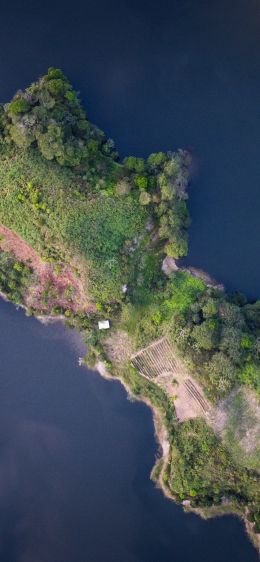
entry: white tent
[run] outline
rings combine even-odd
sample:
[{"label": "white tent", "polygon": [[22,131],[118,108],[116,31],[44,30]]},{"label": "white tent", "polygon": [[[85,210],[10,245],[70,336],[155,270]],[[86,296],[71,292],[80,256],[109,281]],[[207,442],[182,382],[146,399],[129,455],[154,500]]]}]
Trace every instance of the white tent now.
[{"label": "white tent", "polygon": [[99,330],[105,330],[110,328],[110,324],[109,320],[101,320],[103,321],[99,321],[98,324]]}]

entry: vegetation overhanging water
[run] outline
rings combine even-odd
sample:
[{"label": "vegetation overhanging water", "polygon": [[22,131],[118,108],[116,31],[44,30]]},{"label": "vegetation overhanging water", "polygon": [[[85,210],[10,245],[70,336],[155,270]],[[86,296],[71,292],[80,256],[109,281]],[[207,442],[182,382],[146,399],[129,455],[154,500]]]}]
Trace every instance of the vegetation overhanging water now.
[{"label": "vegetation overhanging water", "polygon": [[[0,123],[1,140],[0,153],[0,173],[2,196],[0,203],[1,233],[1,289],[11,301],[24,305],[29,313],[39,315],[64,315],[70,325],[80,328],[89,349],[87,360],[91,366],[101,359],[114,375],[122,377],[134,395],[145,397],[159,410],[167,430],[170,449],[167,466],[158,464],[154,473],[161,480],[171,496],[195,509],[201,508],[212,513],[234,511],[245,517],[256,542],[259,529],[259,450],[256,446],[243,448],[242,437],[258,423],[250,409],[250,396],[256,401],[259,390],[260,369],[259,352],[260,314],[259,302],[249,302],[241,293],[231,295],[185,270],[179,270],[174,261],[187,254],[189,217],[187,206],[187,186],[191,156],[185,151],[152,153],[147,159],[129,157],[120,162],[113,142],[87,120],[77,96],[61,70],[50,68],[47,75],[22,92],[18,92],[10,103],[1,106]],[[174,407],[175,395],[170,395],[153,380],[143,377],[133,366],[131,355],[161,337],[166,337],[176,354],[201,386],[214,407],[224,400],[236,421],[232,431],[229,421],[222,436],[216,435],[203,416],[177,421]],[[98,321],[105,317],[113,323],[110,338],[98,328]],[[118,336],[126,334],[124,354],[118,358],[115,353],[120,349]],[[165,255],[173,269],[167,274],[161,269]]]}]

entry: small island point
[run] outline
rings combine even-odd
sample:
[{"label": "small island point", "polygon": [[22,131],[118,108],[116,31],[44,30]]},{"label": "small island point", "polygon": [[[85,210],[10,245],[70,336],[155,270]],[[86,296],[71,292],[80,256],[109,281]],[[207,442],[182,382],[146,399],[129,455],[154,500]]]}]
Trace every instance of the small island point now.
[{"label": "small island point", "polygon": [[19,90],[10,102],[0,106],[0,290],[3,297],[24,308],[29,315],[52,320],[63,319],[67,325],[78,329],[88,348],[87,356],[80,360],[106,377],[121,380],[131,398],[145,401],[153,410],[156,434],[161,445],[161,454],[152,472],[152,477],[170,498],[204,517],[233,513],[244,519],[249,534],[256,547],[260,544],[260,301],[251,301],[239,293],[230,294],[206,274],[191,267],[180,267],[178,260],[188,254],[188,230],[190,223],[187,192],[191,166],[191,155],[185,150],[152,153],[148,158],[130,156],[120,159],[113,141],[88,119],[77,93],[60,69],[50,68],[46,74],[23,91]]}]

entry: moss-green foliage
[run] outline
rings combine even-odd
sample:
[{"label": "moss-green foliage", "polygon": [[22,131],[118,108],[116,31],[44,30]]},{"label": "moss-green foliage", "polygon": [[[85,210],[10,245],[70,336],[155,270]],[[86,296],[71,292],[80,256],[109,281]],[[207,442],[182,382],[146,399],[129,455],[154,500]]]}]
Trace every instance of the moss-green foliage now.
[{"label": "moss-green foliage", "polygon": [[228,449],[223,445],[203,419],[195,419],[181,423],[177,422],[173,405],[162,389],[152,382],[142,377],[131,367],[126,367],[123,374],[125,381],[135,395],[141,395],[149,399],[153,405],[161,411],[167,428],[170,444],[170,461],[163,476],[165,484],[178,501],[189,499],[194,507],[208,506],[221,503],[223,496],[240,509],[248,505],[250,512],[250,518],[256,523],[255,530],[257,530],[259,501],[259,477],[256,471],[239,467],[232,458]]},{"label": "moss-green foliage", "polygon": [[239,372],[239,381],[243,384],[250,386],[254,388],[260,393],[260,368],[259,359],[255,361],[253,359],[252,362],[249,361],[242,365],[241,369]]},{"label": "moss-green foliage", "polygon": [[68,241],[82,255],[87,258],[90,269],[90,274],[93,284],[93,288],[96,298],[106,302],[114,298],[120,298],[121,288],[119,280],[123,283],[127,278],[128,274],[127,262],[124,258],[124,245],[127,240],[131,241],[134,237],[142,232],[146,215],[131,195],[124,198],[116,200],[102,196],[89,201],[86,206],[81,203],[69,211],[65,230]]},{"label": "moss-green foliage", "polygon": [[[130,156],[120,163],[112,141],[89,122],[76,94],[61,70],[51,68],[47,74],[23,92],[19,91],[10,103],[0,107],[0,222],[16,232],[46,259],[51,261],[77,259],[88,277],[88,288],[97,304],[96,316],[72,315],[70,310],[66,311],[69,322],[83,330],[94,361],[102,351],[101,334],[95,329],[99,313],[111,318],[112,312],[121,318],[121,324],[132,336],[137,347],[145,345],[160,335],[167,334],[204,385],[211,398],[216,400],[228,393],[233,386],[240,383],[257,388],[259,380],[260,334],[260,303],[247,303],[241,296],[231,297],[207,287],[202,281],[180,271],[167,281],[160,268],[164,254],[177,258],[186,255],[189,218],[186,201],[189,166],[189,156],[183,152],[153,153],[147,160]],[[171,441],[171,462],[165,475],[165,481],[177,499],[191,498],[194,504],[219,502],[222,494],[250,506],[252,518],[259,525],[259,514],[256,508],[257,477],[255,473],[240,469],[233,465],[225,450],[202,420],[194,420],[177,425],[172,402],[157,385],[144,379],[129,367],[124,375],[134,394],[147,396],[163,413]],[[26,266],[18,263],[9,254],[0,254],[0,287],[14,302],[21,302],[32,272]],[[124,282],[128,287],[127,295],[123,296],[121,287]]]},{"label": "moss-green foliage", "polygon": [[165,154],[161,152],[150,155],[146,161],[141,158],[129,157],[124,160],[124,166],[125,170],[131,173],[134,185],[140,192],[139,201],[141,205],[148,206],[157,227],[159,238],[165,243],[165,253],[170,256],[176,258],[187,255],[188,249],[188,244],[187,229],[189,225],[189,216],[186,203],[187,195],[186,190],[188,178],[190,161],[187,153],[180,151],[176,153],[169,152]]},{"label": "moss-green foliage", "polygon": [[248,323],[248,305],[243,302],[242,306],[233,302],[233,298],[222,292],[212,288],[208,288],[202,280],[194,277],[187,272],[179,271],[166,282],[158,281],[152,285],[152,293],[146,298],[141,284],[141,298],[136,298],[138,290],[133,291],[132,302],[123,308],[122,315],[122,326],[131,333],[137,348],[147,344],[163,334],[167,334],[201,382],[210,398],[215,401],[227,395],[234,386],[242,384],[250,386],[259,391],[260,385],[260,348],[257,327],[258,317],[253,325],[252,316]]},{"label": "moss-green foliage", "polygon": [[[165,243],[175,245],[174,256],[183,255],[187,252],[187,238],[186,229],[188,225],[185,188],[187,184],[189,164],[186,153],[153,154],[147,160],[130,156],[121,165],[117,160],[114,143],[89,122],[75,92],[61,70],[50,68],[47,74],[24,91],[19,91],[10,103],[0,107],[0,183],[1,187],[0,210],[0,221],[19,234],[48,260],[63,259],[75,253],[84,264],[93,298],[99,302],[118,301],[122,299],[121,284],[126,283],[137,286],[136,299],[148,293],[156,282],[154,274],[150,274],[152,268],[157,272]],[[151,226],[148,234],[144,229],[149,219]],[[149,261],[149,275],[144,272]],[[156,257],[153,267],[152,248]],[[134,264],[134,277],[131,271]],[[149,254],[149,260],[144,257]]]},{"label": "moss-green foliage", "polygon": [[38,82],[34,83],[23,92],[19,91],[10,103],[6,104],[4,121],[6,138],[11,140],[20,147],[26,148],[32,145],[36,145],[43,157],[49,160],[57,160],[61,165],[76,166],[89,157],[95,143],[95,151],[104,143],[104,135],[94,127],[90,125],[86,118],[85,112],[81,106],[77,95],[73,90],[71,85],[60,69],[50,68],[46,76],[42,77]]},{"label": "moss-green foliage", "polygon": [[219,503],[223,496],[238,501],[240,505],[244,503],[251,503],[257,506],[259,499],[259,492],[257,474],[252,471],[238,468],[234,463],[229,453],[221,444],[213,432],[202,419],[185,421],[177,427],[173,436],[172,447],[172,461],[166,474],[167,483],[174,494],[179,500],[192,499],[192,505],[208,505]]},{"label": "moss-green foliage", "polygon": [[256,324],[248,323],[247,310],[248,305],[235,304],[232,298],[225,293],[208,287],[200,280],[193,277],[188,273],[176,273],[168,284],[165,294],[166,298],[162,305],[163,309],[167,312],[164,325],[165,330],[189,362],[194,371],[200,378],[211,398],[216,399],[225,396],[235,384],[245,384],[259,390],[260,368],[258,342]]},{"label": "moss-green foliage", "polygon": [[[169,154],[161,160],[161,153],[159,153],[161,163],[157,171],[156,177],[159,188],[157,195],[159,199],[158,203],[154,209],[154,214],[158,217],[159,225],[159,235],[162,240],[166,240],[165,250],[168,256],[178,258],[187,255],[188,249],[188,244],[187,229],[189,225],[189,215],[186,203],[186,188],[189,163],[186,153],[181,152],[176,155]],[[149,168],[153,171],[155,166],[153,158],[153,163]],[[157,156],[153,155],[154,159]]]},{"label": "moss-green foliage", "polygon": [[[166,330],[171,330],[171,325],[175,316],[181,313],[185,315],[186,312],[190,310],[190,306],[197,300],[199,294],[205,291],[206,285],[200,280],[195,278],[184,272],[180,272],[167,282],[158,269],[158,260],[156,254],[147,255],[138,261],[139,270],[138,273],[142,273],[139,285],[134,288],[131,295],[131,303],[124,307],[122,313],[122,322],[123,328],[128,330],[134,338],[136,347],[142,347],[161,335]],[[143,261],[144,267],[143,273],[141,267]]]},{"label": "moss-green foliage", "polygon": [[14,100],[9,104],[8,110],[11,115],[16,115],[23,114],[29,111],[30,107],[30,105],[28,101],[26,99],[22,98],[18,98]]},{"label": "moss-green foliage", "polygon": [[139,234],[143,226],[145,216],[135,200],[129,196],[126,198],[116,200],[102,196],[88,201],[87,213],[82,213],[82,203],[80,203],[68,212],[68,222],[67,231],[72,243],[76,242],[79,246],[79,251],[93,259],[104,260],[108,263],[115,258],[119,248],[123,246],[125,240],[130,239]]},{"label": "moss-green foliage", "polygon": [[145,163],[143,158],[139,158],[130,156],[124,159],[124,165],[126,169],[132,172],[141,173],[144,171],[145,167]]},{"label": "moss-green foliage", "polygon": [[23,302],[25,293],[32,281],[32,272],[29,266],[16,260],[13,255],[5,252],[0,252],[0,290],[7,296],[9,300],[18,304]]},{"label": "moss-green foliage", "polygon": [[176,499],[180,501],[187,499],[191,500],[193,506],[208,506],[221,503],[223,496],[241,509],[246,505],[250,508],[251,519],[257,523],[258,509],[260,499],[259,494],[259,478],[256,472],[244,468],[240,468],[231,457],[230,452],[223,445],[203,419],[190,420],[182,423],[177,422],[173,406],[169,399],[157,385],[139,376],[133,367],[129,367],[124,370],[124,379],[135,395],[140,395],[149,398],[153,405],[161,411],[167,428],[170,442],[170,461],[164,474],[164,482]]},{"label": "moss-green foliage", "polygon": [[16,232],[39,252],[46,254],[56,236],[60,241],[61,237],[59,226],[63,224],[66,198],[69,198],[77,186],[76,179],[70,170],[62,168],[54,162],[48,162],[42,159],[35,149],[26,150],[14,148],[2,143],[0,147],[0,183],[1,187],[0,208],[0,221],[8,227]]},{"label": "moss-green foliage", "polygon": [[205,292],[206,287],[203,281],[192,276],[185,272],[178,272],[168,283],[167,287],[166,298],[164,303],[164,307],[168,313],[185,313],[189,311],[192,305],[196,302],[198,298],[201,293]]},{"label": "moss-green foliage", "polygon": [[217,347],[217,344],[219,340],[219,324],[215,318],[211,318],[198,325],[195,325],[193,329],[192,335],[195,341],[201,349],[207,350],[211,350]]},{"label": "moss-green foliage", "polygon": [[120,298],[121,285],[127,274],[127,264],[124,265],[124,245],[126,240],[130,240],[141,232],[147,219],[145,211],[138,203],[135,194],[117,198],[116,202],[101,191],[97,194],[85,193],[87,186],[81,176],[70,170],[62,168],[56,163],[43,160],[35,149],[14,149],[3,145],[0,168],[0,178],[2,193],[0,200],[0,221],[16,232],[48,259],[65,250],[72,254],[76,253],[87,261],[94,297],[106,301]]},{"label": "moss-green foliage", "polygon": [[223,436],[223,440],[228,449],[231,453],[236,462],[243,466],[258,470],[260,469],[260,439],[259,414],[256,407],[256,401],[252,393],[246,390],[241,388],[238,392],[232,393],[230,397],[226,401],[224,410],[227,417],[227,421]]}]

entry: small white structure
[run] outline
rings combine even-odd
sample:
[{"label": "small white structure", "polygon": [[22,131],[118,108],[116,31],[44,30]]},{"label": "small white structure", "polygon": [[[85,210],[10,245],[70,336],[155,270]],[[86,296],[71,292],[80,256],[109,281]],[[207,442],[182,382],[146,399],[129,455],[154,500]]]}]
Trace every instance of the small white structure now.
[{"label": "small white structure", "polygon": [[125,283],[122,287],[122,290],[123,294],[127,293],[128,289],[127,283],[126,285]]},{"label": "small white structure", "polygon": [[101,320],[103,321],[99,321],[98,324],[99,330],[106,330],[110,328],[110,324],[109,320]]}]

